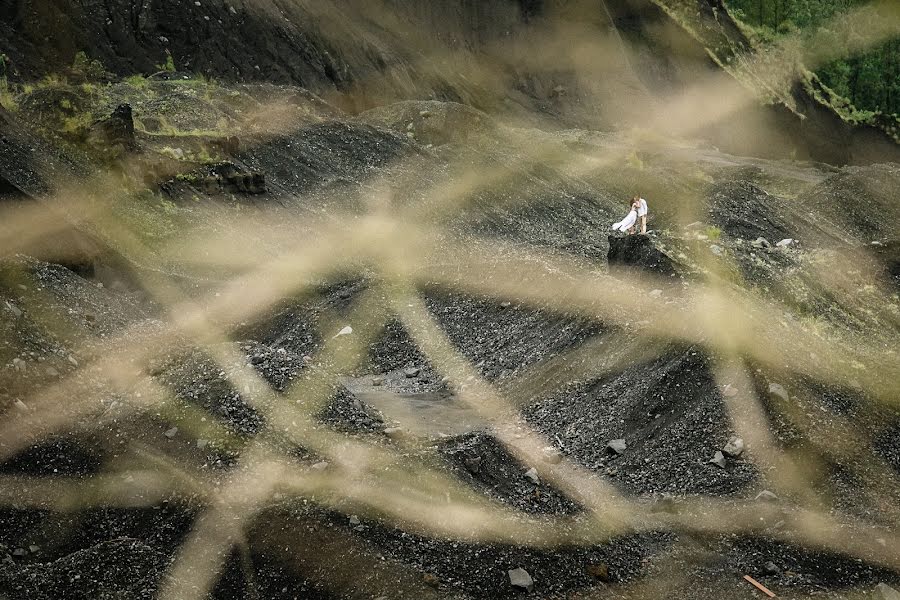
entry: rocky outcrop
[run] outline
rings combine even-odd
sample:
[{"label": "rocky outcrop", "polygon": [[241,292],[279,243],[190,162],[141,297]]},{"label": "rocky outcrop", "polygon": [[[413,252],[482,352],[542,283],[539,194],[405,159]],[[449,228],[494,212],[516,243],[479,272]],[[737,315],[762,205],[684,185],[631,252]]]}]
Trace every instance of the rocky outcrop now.
[{"label": "rocky outcrop", "polygon": [[608,262],[611,270],[622,269],[636,270],[663,276],[675,276],[677,272],[671,259],[655,246],[650,236],[638,234],[625,236],[613,235],[608,236],[609,243]]},{"label": "rocky outcrop", "polygon": [[91,127],[88,134],[88,142],[97,149],[117,155],[137,149],[137,145],[131,105],[127,104],[121,104],[114,110],[110,116],[95,122]]}]

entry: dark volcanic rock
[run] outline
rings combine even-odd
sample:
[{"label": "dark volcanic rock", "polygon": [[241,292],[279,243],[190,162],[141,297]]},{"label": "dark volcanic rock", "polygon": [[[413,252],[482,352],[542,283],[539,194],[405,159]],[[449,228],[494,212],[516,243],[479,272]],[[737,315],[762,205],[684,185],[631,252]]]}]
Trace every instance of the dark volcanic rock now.
[{"label": "dark volcanic rock", "polygon": [[[745,460],[735,459],[726,471],[708,463],[724,440],[732,435],[728,413],[710,369],[710,358],[698,349],[671,347],[656,360],[634,365],[619,374],[570,386],[548,398],[535,403],[526,412],[526,420],[549,437],[559,436],[568,457],[589,468],[613,476],[615,485],[630,493],[643,494],[677,493],[730,495],[740,492],[757,478],[756,468]],[[612,457],[601,440],[625,439],[628,451]]]},{"label": "dark volcanic rock", "polygon": [[610,267],[630,267],[654,273],[658,275],[673,276],[677,274],[674,264],[668,256],[655,247],[651,238],[646,235],[633,235],[623,236],[609,235],[609,243],[608,260]]},{"label": "dark volcanic rock", "polygon": [[89,134],[89,140],[94,146],[120,153],[126,150],[133,150],[137,147],[131,106],[127,104],[120,104],[109,117],[99,120],[92,125]]}]

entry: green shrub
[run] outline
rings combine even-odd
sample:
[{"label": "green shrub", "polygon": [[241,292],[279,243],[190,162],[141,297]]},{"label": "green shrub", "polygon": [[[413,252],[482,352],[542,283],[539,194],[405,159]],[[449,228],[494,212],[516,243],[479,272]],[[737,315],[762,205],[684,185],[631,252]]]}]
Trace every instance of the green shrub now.
[{"label": "green shrub", "polygon": [[709,239],[713,241],[717,241],[720,239],[722,231],[719,227],[713,226],[708,226],[705,230],[705,234]]},{"label": "green shrub", "polygon": [[172,72],[176,72],[176,67],[174,63],[174,60],[170,52],[166,49],[166,58],[163,64],[157,64],[156,66],[159,71]]}]

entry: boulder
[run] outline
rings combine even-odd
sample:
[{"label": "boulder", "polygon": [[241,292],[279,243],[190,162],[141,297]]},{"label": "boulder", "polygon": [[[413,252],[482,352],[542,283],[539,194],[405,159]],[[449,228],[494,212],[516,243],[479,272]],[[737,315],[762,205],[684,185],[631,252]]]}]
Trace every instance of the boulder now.
[{"label": "boulder", "polygon": [[513,587],[525,590],[529,592],[533,591],[534,587],[534,581],[528,572],[522,568],[518,568],[507,571],[510,583]]},{"label": "boulder", "polygon": [[623,454],[627,448],[626,440],[622,439],[613,439],[608,442],[606,446],[607,451],[619,455]]},{"label": "boulder", "polygon": [[763,490],[756,495],[755,500],[757,501],[770,502],[774,502],[778,500],[778,496],[774,493],[768,490]]},{"label": "boulder", "polygon": [[536,469],[532,467],[525,472],[525,477],[532,481],[536,485],[540,484],[540,480]]},{"label": "boulder", "polygon": [[731,457],[737,457],[741,455],[744,449],[744,443],[743,439],[736,437],[732,437],[725,445],[722,450],[725,454]]},{"label": "boulder", "polygon": [[899,592],[890,586],[884,583],[879,583],[876,587],[874,597],[878,600],[900,600],[900,592]]},{"label": "boulder", "polygon": [[137,147],[133,118],[131,106],[127,103],[118,105],[110,116],[92,123],[88,135],[88,142],[100,149],[106,150],[118,155],[128,151],[134,151]]},{"label": "boulder", "polygon": [[618,235],[609,235],[608,263],[611,269],[620,268],[644,271],[664,276],[675,276],[677,273],[672,260],[655,246],[650,236],[637,234],[624,236]]},{"label": "boulder", "polygon": [[786,389],[781,385],[777,383],[770,383],[768,389],[769,396],[773,396],[785,402],[788,402],[790,398],[788,393]]},{"label": "boulder", "polygon": [[727,462],[724,455],[721,451],[717,451],[714,456],[714,457],[709,460],[710,463],[715,465],[723,469],[727,467]]}]

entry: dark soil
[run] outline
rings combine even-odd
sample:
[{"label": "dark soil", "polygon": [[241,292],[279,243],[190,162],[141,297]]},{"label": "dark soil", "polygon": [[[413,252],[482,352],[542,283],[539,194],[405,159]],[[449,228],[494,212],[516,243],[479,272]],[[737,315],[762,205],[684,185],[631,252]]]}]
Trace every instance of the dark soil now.
[{"label": "dark soil", "polygon": [[[295,101],[310,111],[276,135],[254,132],[220,148],[236,172],[265,174],[265,184],[248,200],[172,176],[112,205],[147,241],[143,261],[104,262],[93,255],[68,261],[4,255],[0,275],[0,416],[5,424],[28,424],[33,394],[73,376],[72,399],[58,408],[73,415],[83,397],[92,400],[91,410],[73,417],[69,427],[34,441],[0,463],[4,476],[68,477],[80,484],[99,473],[126,471],[134,457],[163,457],[211,481],[227,480],[247,444],[271,434],[263,413],[308,376],[320,374],[315,357],[361,296],[381,283],[371,267],[324,277],[250,322],[228,324],[230,341],[208,348],[187,340],[146,366],[147,375],[175,397],[169,405],[132,412],[140,388],[119,389],[89,366],[116,334],[160,330],[170,315],[150,299],[135,273],[170,276],[189,298],[199,298],[243,267],[202,274],[162,255],[168,241],[186,231],[217,232],[220,214],[310,216],[292,235],[301,238],[320,216],[342,215],[348,230],[387,183],[403,182],[390,209],[416,207],[459,163],[507,176],[500,185],[477,186],[442,224],[461,239],[576,260],[587,270],[628,269],[669,278],[685,289],[701,284],[705,273],[688,255],[718,246],[716,259],[742,273],[722,285],[745,286],[774,303],[770,319],[821,322],[883,344],[889,362],[897,316],[868,309],[879,297],[861,287],[845,297],[825,289],[810,266],[823,240],[840,239],[840,248],[875,248],[885,277],[897,279],[895,165],[843,170],[746,160],[794,195],[770,192],[764,179],[733,167],[744,159],[703,151],[725,166],[702,164],[700,199],[712,229],[668,231],[671,205],[654,234],[607,238],[608,223],[620,212],[624,178],[618,173],[576,178],[558,165],[525,159],[517,138],[470,106],[416,100],[351,118],[298,90]],[[702,535],[660,528],[592,543],[542,546],[525,539],[496,543],[455,540],[409,528],[317,492],[299,499],[277,492],[248,525],[246,539],[227,556],[211,598],[253,600],[268,598],[512,598],[526,595],[510,586],[508,571],[521,566],[534,578],[536,599],[630,594],[680,573],[688,578],[664,593],[670,598],[754,597],[741,576],[749,574],[784,594],[836,595],[900,580],[900,575],[865,560],[790,543],[791,535],[768,521],[753,533]],[[505,393],[536,367],[559,364],[538,386],[509,398],[529,424],[562,454],[639,504],[661,510],[690,498],[735,502],[751,498],[770,483],[750,448],[721,467],[709,462],[736,432],[712,371],[721,358],[711,345],[645,338],[650,350],[641,359],[599,376],[592,357],[569,365],[568,356],[586,345],[645,334],[560,308],[424,285],[418,290],[439,328],[482,377]],[[0,39],[21,44],[12,60],[66,62],[64,54],[83,43],[117,71],[148,68],[166,46],[186,68],[342,89],[405,60],[352,38],[353,52],[335,46],[323,23],[311,17],[299,30],[292,19],[308,9],[292,7],[284,25],[261,23],[249,4],[189,6],[185,14],[154,3],[118,13],[114,4],[81,8],[61,3],[61,44],[43,49],[34,10],[8,8]],[[0,598],[42,600],[152,598],[206,503],[184,492],[156,498],[147,506],[34,506],[12,501],[0,508]],[[857,518],[895,534],[885,498],[859,493],[879,477],[900,473],[900,419],[848,383],[840,385],[750,365],[772,434],[781,449],[823,459],[815,483],[823,508],[837,519]],[[547,482],[535,483],[488,427],[428,440],[394,439],[384,416],[336,382],[323,405],[313,407],[318,428],[426,461],[492,503],[534,518],[589,519],[583,507]],[[83,155],[0,112],[0,201],[41,204],[58,176],[78,174]],[[380,328],[340,380],[380,377],[386,394],[452,396],[454,387],[387,308]],[[139,124],[176,105],[181,135],[253,105],[246,90],[161,82],[134,109]],[[545,4],[526,2],[474,7],[485,42],[500,24],[539,20]],[[680,171],[661,152],[641,168],[662,192]],[[254,391],[231,383],[236,370],[249,368],[262,377],[270,405],[250,405]],[[137,164],[174,139],[137,128]],[[278,436],[274,443],[294,466],[314,468],[317,458]],[[807,419],[794,419],[767,391],[775,380],[786,387]],[[836,452],[846,440],[832,436],[836,423],[864,432],[848,459]],[[639,37],[640,8],[619,6],[627,36]],[[535,130],[521,135],[529,144],[560,143],[568,134]],[[802,240],[786,249],[755,248],[755,238]],[[218,167],[171,159],[190,173],[209,175]],[[36,118],[50,106],[38,96],[22,110]],[[239,364],[218,364],[213,350],[230,351]],[[196,415],[222,427],[213,435],[197,425]],[[120,86],[105,111],[129,98]],[[606,447],[613,438],[626,441],[621,455]],[[887,475],[869,467],[877,457],[887,465]],[[794,498],[784,498],[778,510],[791,511]]]}]

